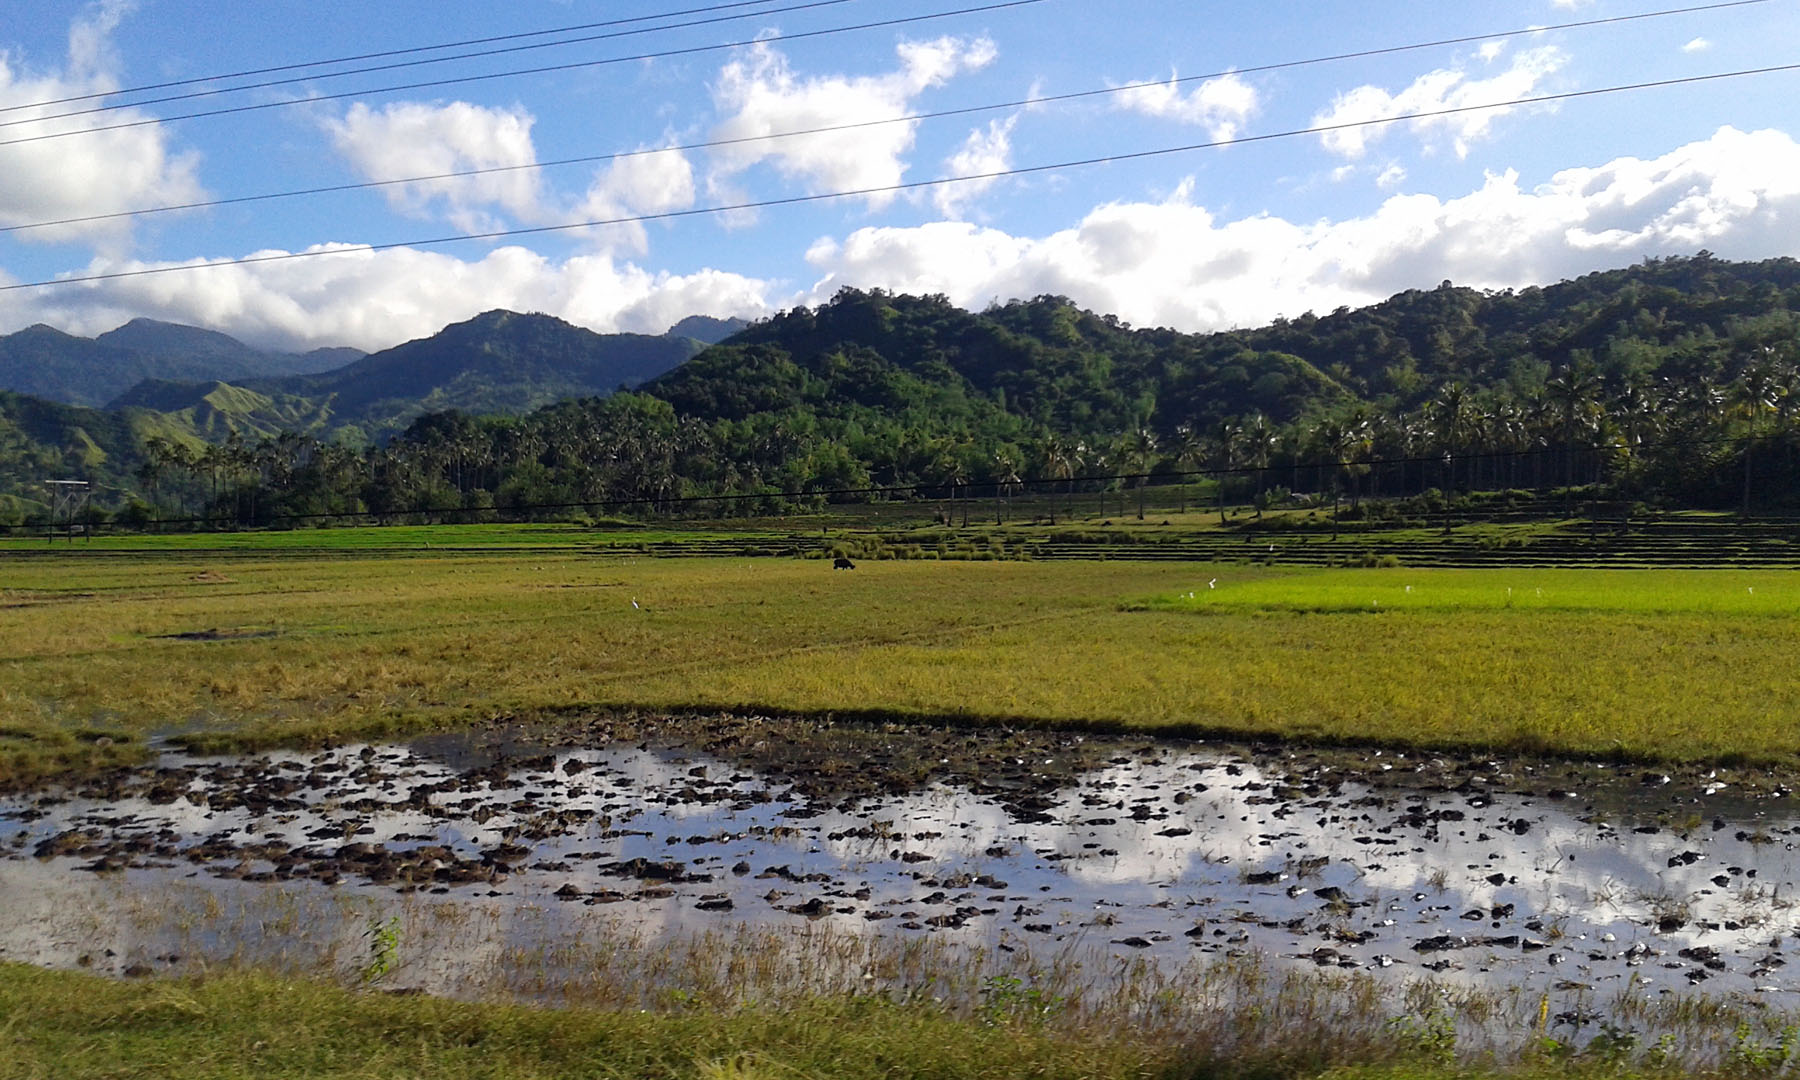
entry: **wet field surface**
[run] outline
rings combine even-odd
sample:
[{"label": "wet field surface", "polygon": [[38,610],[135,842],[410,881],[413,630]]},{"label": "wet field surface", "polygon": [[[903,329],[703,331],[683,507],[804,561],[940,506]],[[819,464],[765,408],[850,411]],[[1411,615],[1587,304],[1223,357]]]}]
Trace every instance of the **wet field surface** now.
[{"label": "wet field surface", "polygon": [[[336,899],[405,897],[505,927],[510,946],[588,936],[597,922],[648,940],[712,930],[827,928],[838,935],[949,940],[1022,956],[1086,951],[1169,963],[1253,955],[1296,967],[1550,991],[1722,992],[1792,1008],[1800,980],[1797,838],[1800,816],[1780,782],[1748,773],[1668,774],[1636,767],[1359,753],[1305,753],[1191,742],[687,717],[595,722],[540,736],[508,729],[391,745],[214,758],[169,751],[153,764],[0,801],[0,958],[143,975],[231,958],[265,961],[325,943],[354,950],[370,907]],[[409,973],[412,986],[444,990],[493,957],[451,955],[493,937],[475,934]],[[280,896],[299,914],[285,923],[267,916]],[[222,909],[265,913],[208,924]]]}]

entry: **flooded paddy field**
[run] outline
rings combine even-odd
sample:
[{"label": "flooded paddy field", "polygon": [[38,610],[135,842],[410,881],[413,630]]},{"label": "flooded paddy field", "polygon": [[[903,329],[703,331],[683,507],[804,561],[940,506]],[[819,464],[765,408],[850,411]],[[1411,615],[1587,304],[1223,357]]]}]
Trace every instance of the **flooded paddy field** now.
[{"label": "flooded paddy field", "polygon": [[152,764],[0,800],[0,959],[145,976],[232,964],[323,971],[401,991],[658,1004],[705,987],[987,995],[1044,986],[1065,994],[1210,994],[1236,1002],[1308,986],[1353,987],[1366,1007],[1427,1013],[1436,1001],[1485,1002],[1458,1022],[1543,1032],[1682,1016],[1781,1014],[1800,1006],[1799,814],[1779,776],[1372,752],[1313,752],[1143,738],[849,725],[723,717],[601,719],[539,732],[500,728],[412,743],[226,757],[167,750]]}]

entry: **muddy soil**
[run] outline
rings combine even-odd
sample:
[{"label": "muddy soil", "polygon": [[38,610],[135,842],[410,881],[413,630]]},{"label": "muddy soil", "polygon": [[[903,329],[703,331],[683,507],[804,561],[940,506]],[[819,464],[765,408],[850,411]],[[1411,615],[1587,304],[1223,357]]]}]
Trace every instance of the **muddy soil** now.
[{"label": "muddy soil", "polygon": [[1193,957],[1263,957],[1302,968],[1365,971],[1383,979],[1425,976],[1543,994],[1630,987],[1637,993],[1715,992],[1787,1006],[1800,982],[1788,973],[1800,916],[1793,906],[1800,822],[1782,776],[1746,770],[1659,770],[1594,763],[1334,751],[1018,731],[999,732],[720,716],[609,716],[539,728],[503,726],[405,744],[217,758],[167,751],[155,762],[0,801],[0,910],[45,913],[0,926],[0,957],[141,974],[188,965],[244,943],[189,933],[179,956],[164,932],[118,939],[50,930],[75,881],[104,883],[79,894],[106,919],[105,896],[153,896],[162,887],[382,892],[465,901],[485,914],[517,906],[564,913],[604,907],[621,924],[663,936],[712,927],[829,925],[846,933],[957,938],[993,950],[1064,954],[1076,948],[1176,964]]}]

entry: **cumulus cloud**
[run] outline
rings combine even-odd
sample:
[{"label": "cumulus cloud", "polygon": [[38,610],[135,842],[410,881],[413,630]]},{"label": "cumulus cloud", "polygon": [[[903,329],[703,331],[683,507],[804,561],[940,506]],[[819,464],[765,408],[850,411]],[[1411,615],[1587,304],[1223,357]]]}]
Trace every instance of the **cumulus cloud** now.
[{"label": "cumulus cloud", "polygon": [[1011,168],[1011,134],[1017,121],[1016,114],[972,131],[958,150],[945,160],[944,177],[980,177],[934,188],[933,198],[940,212],[948,218],[962,217],[964,207],[999,182],[999,177],[990,175]]},{"label": "cumulus cloud", "polygon": [[[767,282],[714,270],[682,275],[655,272],[599,254],[554,260],[517,246],[500,247],[471,262],[447,253],[402,248],[376,252],[329,244],[312,250],[339,250],[321,257],[237,265],[197,265],[199,269],[0,294],[0,333],[41,321],[84,336],[104,332],[138,315],[213,328],[262,346],[292,350],[342,344],[373,350],[437,332],[443,326],[494,308],[545,312],[600,332],[662,332],[686,314],[756,317],[769,311]],[[97,260],[87,272],[127,271],[172,263]]]},{"label": "cumulus cloud", "polygon": [[[805,77],[795,74],[785,56],[767,43],[750,47],[742,57],[725,65],[711,90],[717,109],[728,117],[711,132],[714,140],[759,139],[713,149],[709,185],[715,193],[729,193],[735,177],[764,162],[783,177],[813,194],[894,186],[902,182],[907,166],[905,155],[913,148],[917,122],[896,122],[808,136],[760,140],[769,134],[907,117],[916,97],[960,74],[987,66],[997,55],[994,44],[986,38],[941,37],[930,41],[906,42],[897,47],[899,67],[888,73],[866,76],[827,75]],[[885,207],[894,199],[891,192],[871,192],[865,199],[871,208]]]},{"label": "cumulus cloud", "polygon": [[1448,279],[1475,287],[1504,288],[1543,283],[1656,255],[1689,254],[1703,247],[1729,258],[1760,258],[1791,253],[1800,243],[1800,145],[1784,132],[1723,130],[1653,160],[1622,158],[1597,167],[1565,170],[1537,188],[1522,188],[1516,174],[1490,175],[1479,190],[1449,200],[1422,194],[1391,196],[1368,216],[1296,224],[1267,214],[1223,222],[1194,200],[1190,185],[1160,203],[1120,202],[1099,206],[1074,227],[1033,239],[964,223],[942,222],[914,228],[867,228],[814,244],[807,258],[821,273],[808,302],[822,302],[843,285],[946,294],[958,303],[977,308],[994,299],[1056,293],[1135,323],[1196,331],[1262,324],[1278,315],[1372,303],[1399,291]]},{"label": "cumulus cloud", "polygon": [[[531,133],[536,118],[522,108],[491,108],[458,101],[443,105],[412,102],[392,103],[378,110],[358,101],[342,115],[324,122],[335,148],[364,179],[375,181],[474,170],[535,165],[537,160]],[[519,221],[543,221],[538,170],[512,167],[508,171],[390,186],[381,189],[392,208],[420,219],[443,216],[464,231],[479,232],[504,227],[493,211],[503,209]]]},{"label": "cumulus cloud", "polygon": [[[4,147],[5,167],[0,170],[0,224],[12,226],[198,201],[207,196],[198,178],[199,155],[171,148],[168,132],[156,125],[101,132],[89,129],[152,118],[137,108],[62,119],[45,119],[81,107],[81,103],[44,106],[37,103],[115,90],[120,86],[109,38],[132,5],[110,0],[91,7],[71,25],[67,63],[62,71],[29,71],[0,52],[0,106],[13,110],[1,114],[0,138],[13,139],[77,129],[88,133]],[[131,238],[131,218],[14,232],[12,238],[32,242],[84,242],[117,254]]]},{"label": "cumulus cloud", "polygon": [[[1385,118],[1452,109],[1495,105],[1539,92],[1545,83],[1568,62],[1566,54],[1550,45],[1519,52],[1506,69],[1485,78],[1475,78],[1462,69],[1448,68],[1428,72],[1397,93],[1370,84],[1337,95],[1331,106],[1314,117],[1314,126],[1355,125]],[[1458,157],[1466,156],[1471,144],[1487,134],[1496,120],[1512,112],[1513,108],[1495,107],[1409,121],[1406,126],[1423,138],[1448,137]],[[1367,126],[1349,126],[1321,133],[1321,139],[1327,150],[1348,158],[1359,158],[1396,124],[1375,124]],[[1490,63],[1498,60],[1498,52],[1487,57]]]},{"label": "cumulus cloud", "polygon": [[1118,108],[1155,117],[1169,119],[1205,128],[1213,139],[1222,140],[1233,138],[1247,119],[1256,112],[1259,102],[1256,88],[1235,74],[1229,74],[1201,82],[1186,94],[1181,93],[1181,82],[1174,74],[1168,82],[1133,83],[1114,97]]},{"label": "cumulus cloud", "polygon": [[[1458,195],[1394,194],[1362,216],[1295,222],[1266,214],[1225,220],[1198,202],[1191,183],[1159,202],[1107,202],[1069,227],[1041,236],[1021,236],[967,222],[942,221],[911,228],[870,227],[815,242],[805,255],[819,277],[804,296],[777,295],[775,283],[714,270],[682,275],[652,272],[602,252],[557,260],[517,247],[502,247],[474,260],[420,250],[354,251],[330,256],[0,293],[0,333],[41,321],[78,333],[95,334],[139,315],[214,327],[260,344],[292,348],[340,343],[378,349],[495,307],[548,312],[598,330],[660,331],[688,313],[754,316],[793,302],[822,303],[844,285],[944,294],[975,309],[993,300],[1056,293],[1140,325],[1163,325],[1194,331],[1263,324],[1277,315],[1372,303],[1399,291],[1447,280],[1483,288],[1523,287],[1658,256],[1709,249],[1725,258],[1751,259],[1790,254],[1800,246],[1800,142],[1780,131],[1743,132],[1726,126],[1710,137],[1651,159],[1627,158],[1562,171],[1533,187],[1513,173],[1490,174],[1478,189]],[[131,270],[148,264],[98,257],[87,272]]]},{"label": "cumulus cloud", "polygon": [[[578,212],[580,220],[609,220],[640,215],[664,213],[694,206],[696,195],[693,167],[685,155],[679,150],[660,150],[617,158],[597,173]],[[631,222],[594,229],[601,247],[642,255],[648,249],[647,233],[642,223]]]}]

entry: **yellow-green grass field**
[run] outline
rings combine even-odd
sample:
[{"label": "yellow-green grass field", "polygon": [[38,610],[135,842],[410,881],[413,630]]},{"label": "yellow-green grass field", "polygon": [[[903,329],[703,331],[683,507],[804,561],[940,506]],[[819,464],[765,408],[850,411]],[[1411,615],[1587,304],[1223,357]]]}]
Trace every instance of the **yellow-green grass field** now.
[{"label": "yellow-green grass field", "polygon": [[892,716],[1416,746],[1800,764],[1799,582],[1784,571],[1356,570],[1315,571],[1124,562],[866,562],[846,573],[814,559],[659,560],[575,552],[417,553],[380,557],[285,559],[278,554],[137,557],[127,552],[0,558],[0,767],[14,780],[136,753],[158,731],[239,744],[377,735],[593,707],[704,708]]}]

